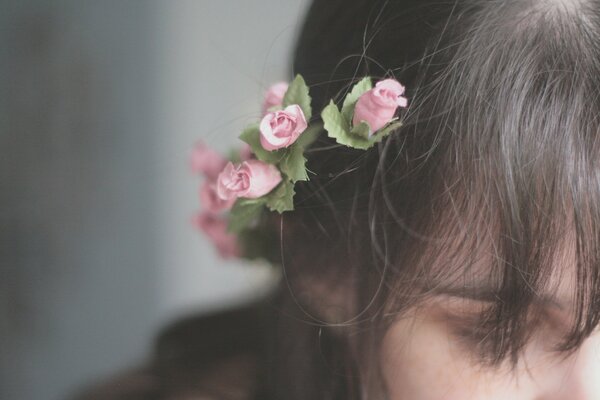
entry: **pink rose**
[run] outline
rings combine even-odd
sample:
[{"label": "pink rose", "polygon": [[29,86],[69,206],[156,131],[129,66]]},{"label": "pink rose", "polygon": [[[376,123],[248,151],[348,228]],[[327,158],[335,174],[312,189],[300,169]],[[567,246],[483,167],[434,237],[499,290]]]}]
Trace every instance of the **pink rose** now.
[{"label": "pink rose", "polygon": [[281,181],[282,177],[278,169],[274,165],[268,164],[258,160],[251,159],[234,166],[231,162],[227,164],[225,168],[219,175],[217,179],[217,194],[223,200],[229,201],[238,197],[247,198],[258,198],[268,193],[276,187]]},{"label": "pink rose", "polygon": [[265,93],[264,98],[262,109],[262,113],[263,115],[267,113],[271,107],[281,106],[283,101],[284,96],[289,86],[287,82],[279,82],[269,87]]},{"label": "pink rose", "polygon": [[260,141],[263,148],[270,151],[287,147],[294,143],[300,135],[307,127],[307,122],[301,108],[297,105],[290,105],[283,110],[267,113],[260,122]]},{"label": "pink rose", "polygon": [[202,186],[200,190],[200,201],[204,208],[209,211],[213,213],[217,213],[221,211],[230,209],[235,201],[235,198],[224,200],[219,197],[216,190],[216,184],[207,180]]},{"label": "pink rose", "polygon": [[399,82],[393,79],[385,79],[377,83],[375,87],[361,95],[358,100],[355,107],[353,119],[353,125],[356,126],[362,121],[367,122],[370,128],[370,134],[380,129],[394,118],[397,107],[407,107],[407,99],[401,96],[406,89]]},{"label": "pink rose", "polygon": [[211,212],[201,212],[196,215],[193,221],[197,228],[204,232],[210,239],[213,244],[216,248],[220,256],[224,258],[240,257],[241,253],[237,239],[235,235],[227,231],[227,224],[226,220]]},{"label": "pink rose", "polygon": [[250,146],[246,143],[244,143],[242,148],[241,148],[239,152],[239,156],[242,161],[245,161],[251,159],[253,156],[252,150]]},{"label": "pink rose", "polygon": [[202,141],[198,141],[193,149],[190,161],[191,168],[194,173],[203,174],[208,179],[214,181],[218,175],[223,169],[227,162],[227,160],[218,153],[204,144]]}]

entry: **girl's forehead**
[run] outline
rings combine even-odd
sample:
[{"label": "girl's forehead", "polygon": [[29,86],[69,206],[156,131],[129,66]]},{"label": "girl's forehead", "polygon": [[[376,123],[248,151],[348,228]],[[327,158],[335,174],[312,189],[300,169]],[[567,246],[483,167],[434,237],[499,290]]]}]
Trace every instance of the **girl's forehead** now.
[{"label": "girl's forehead", "polygon": [[[444,257],[441,251],[431,265],[423,286],[425,292],[433,294],[440,294],[490,302],[498,300],[498,295],[502,290],[511,291],[511,287],[503,286],[504,278],[508,272],[516,274],[533,294],[533,302],[557,307],[567,310],[573,308],[578,285],[577,281],[578,267],[576,252],[576,238],[572,231],[566,233],[558,246],[548,250],[549,263],[540,263],[538,276],[534,280],[528,267],[521,268],[517,265],[512,265],[507,262],[502,262],[501,255],[495,251],[489,251],[495,246],[480,247],[478,251],[465,257],[457,257],[453,260]],[[457,255],[458,251],[451,254]]]}]

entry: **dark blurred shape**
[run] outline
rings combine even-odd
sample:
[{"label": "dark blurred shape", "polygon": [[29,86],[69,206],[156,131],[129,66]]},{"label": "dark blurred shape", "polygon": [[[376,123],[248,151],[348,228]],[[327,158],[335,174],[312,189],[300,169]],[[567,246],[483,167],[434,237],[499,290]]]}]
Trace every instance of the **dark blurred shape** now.
[{"label": "dark blurred shape", "polygon": [[266,399],[263,385],[265,381],[265,368],[267,364],[267,340],[270,336],[270,321],[273,317],[265,300],[236,309],[205,316],[197,316],[182,320],[174,324],[161,333],[157,340],[154,354],[144,367],[121,374],[114,379],[88,389],[73,398],[77,400],[125,400],[165,398],[172,399],[210,398],[228,400]]}]

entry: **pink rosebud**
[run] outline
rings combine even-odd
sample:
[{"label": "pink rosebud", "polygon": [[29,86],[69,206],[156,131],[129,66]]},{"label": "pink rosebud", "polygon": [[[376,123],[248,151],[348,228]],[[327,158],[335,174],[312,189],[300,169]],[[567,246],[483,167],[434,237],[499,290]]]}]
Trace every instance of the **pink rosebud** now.
[{"label": "pink rosebud", "polygon": [[211,212],[200,212],[195,217],[193,221],[197,228],[204,232],[209,238],[222,258],[240,257],[241,253],[237,239],[235,235],[227,231],[227,224],[226,220]]},{"label": "pink rosebud", "polygon": [[278,82],[269,87],[265,93],[262,108],[262,114],[264,115],[269,112],[270,107],[281,106],[283,101],[284,96],[289,86],[287,82]]},{"label": "pink rosebud", "polygon": [[246,143],[245,142],[243,146],[240,150],[239,155],[241,160],[244,161],[251,159],[253,156],[252,150],[250,146]]},{"label": "pink rosebud", "polygon": [[270,151],[287,147],[294,143],[300,135],[307,127],[307,123],[302,109],[297,105],[290,105],[283,110],[267,113],[260,122],[260,141],[263,148]]},{"label": "pink rosebud", "polygon": [[200,201],[204,208],[210,212],[217,213],[221,211],[230,209],[235,201],[235,198],[224,200],[219,197],[216,190],[216,184],[207,180],[202,186],[200,190]]},{"label": "pink rosebud", "polygon": [[225,168],[219,175],[217,179],[217,194],[223,200],[230,201],[230,199],[239,197],[246,198],[258,198],[268,193],[276,187],[281,181],[282,177],[278,169],[274,165],[268,164],[258,160],[251,159],[234,166],[231,162],[227,164]]},{"label": "pink rosebud", "polygon": [[209,180],[214,181],[218,175],[223,169],[227,162],[227,160],[218,153],[204,144],[202,141],[198,141],[193,149],[190,161],[191,168],[194,173],[202,174]]},{"label": "pink rosebud", "polygon": [[356,126],[362,121],[367,122],[370,128],[370,135],[381,128],[393,119],[396,111],[397,107],[407,107],[407,99],[403,96],[405,89],[399,82],[393,79],[385,79],[377,83],[375,87],[361,95],[358,100],[355,107],[353,119],[353,125]]}]

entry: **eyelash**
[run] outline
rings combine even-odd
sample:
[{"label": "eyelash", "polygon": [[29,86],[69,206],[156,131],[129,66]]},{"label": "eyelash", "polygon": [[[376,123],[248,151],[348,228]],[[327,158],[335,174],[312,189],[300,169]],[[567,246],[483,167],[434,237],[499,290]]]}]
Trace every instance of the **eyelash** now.
[{"label": "eyelash", "polygon": [[[459,345],[469,353],[474,355],[481,360],[486,360],[494,356],[493,351],[493,346],[488,346],[486,340],[491,340],[490,336],[497,327],[492,322],[482,320],[482,315],[449,315],[449,324],[451,333]],[[535,327],[531,328],[535,330],[539,329],[544,331],[544,338],[549,338],[555,336],[557,341],[567,332],[565,323],[550,314],[545,312]]]},{"label": "eyelash", "polygon": [[474,344],[477,348],[487,339],[488,339],[494,327],[486,327],[485,325],[481,324],[479,320],[474,318],[469,318],[466,320],[453,322],[452,332],[462,343],[467,345],[470,351],[474,351]]}]

